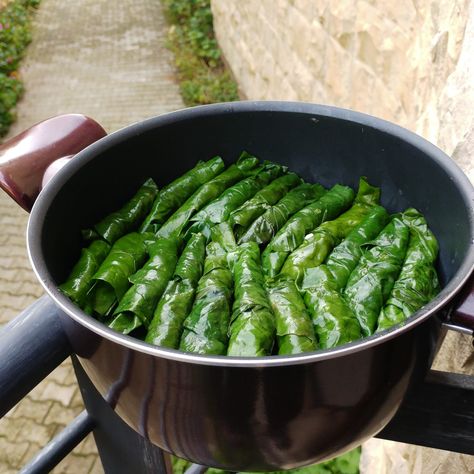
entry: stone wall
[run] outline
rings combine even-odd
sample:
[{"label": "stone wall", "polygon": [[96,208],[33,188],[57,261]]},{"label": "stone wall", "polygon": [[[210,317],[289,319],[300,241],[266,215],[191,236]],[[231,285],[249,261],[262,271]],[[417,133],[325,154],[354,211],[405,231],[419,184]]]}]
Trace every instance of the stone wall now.
[{"label": "stone wall", "polygon": [[[474,20],[474,1],[462,0],[282,0],[212,0],[215,30],[219,43],[240,87],[243,96],[250,99],[270,99],[299,100],[337,105],[372,114],[395,122],[421,134],[451,154],[471,130],[474,122],[474,88],[472,72],[474,33],[472,24],[468,35],[466,24]],[[460,160],[471,170],[467,158],[458,156]]]}]

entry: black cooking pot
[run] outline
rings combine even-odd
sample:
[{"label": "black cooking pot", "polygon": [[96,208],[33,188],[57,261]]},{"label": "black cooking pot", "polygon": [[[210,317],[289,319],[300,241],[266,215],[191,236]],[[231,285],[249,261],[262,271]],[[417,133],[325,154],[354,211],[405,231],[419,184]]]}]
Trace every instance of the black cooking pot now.
[{"label": "black cooking pot", "polygon": [[[130,426],[160,447],[198,463],[235,471],[285,469],[323,460],[356,446],[382,429],[394,415],[411,383],[422,378],[432,361],[441,332],[441,320],[452,307],[451,300],[467,282],[474,265],[474,189],[459,168],[444,153],[415,134],[374,117],[332,107],[286,102],[244,102],[214,105],[178,111],[137,123],[96,141],[81,152],[55,175],[33,205],[28,228],[28,245],[33,268],[48,294],[67,314],[65,323],[73,349],[96,388]],[[227,163],[234,161],[243,149],[261,158],[283,163],[307,180],[329,186],[339,182],[355,187],[361,175],[382,189],[382,203],[391,213],[413,206],[423,212],[440,243],[438,270],[443,287],[440,295],[402,324],[385,332],[333,349],[292,356],[241,358],[195,355],[156,347],[112,331],[81,311],[57,290],[57,284],[63,281],[80,254],[81,232],[118,207],[150,176],[161,186],[185,172],[199,160],[220,154]],[[77,115],[53,119],[48,130],[63,130],[61,145],[45,148],[34,156],[44,159],[36,170],[42,173],[53,157],[74,154],[88,139],[92,142],[104,133],[98,125]],[[38,190],[39,177],[22,193],[24,173],[15,172],[21,154],[31,161],[35,147],[25,149],[25,138],[40,134],[37,129],[4,146],[0,181],[26,209]],[[60,125],[69,120],[74,126],[66,133]],[[470,310],[464,314],[466,324],[473,324]]]}]

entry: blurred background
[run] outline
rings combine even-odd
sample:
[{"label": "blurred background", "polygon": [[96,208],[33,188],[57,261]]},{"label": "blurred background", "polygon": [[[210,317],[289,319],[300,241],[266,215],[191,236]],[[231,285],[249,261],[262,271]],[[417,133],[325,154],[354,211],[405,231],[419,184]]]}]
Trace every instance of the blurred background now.
[{"label": "blurred background", "polygon": [[[139,120],[187,106],[243,99],[296,100],[335,105],[375,115],[417,132],[444,150],[474,180],[474,0],[284,0],[121,0],[117,3],[103,0],[0,0],[0,133],[4,141],[41,120],[62,113],[81,113],[91,116],[110,132]],[[0,422],[0,473],[14,473],[82,410],[82,403],[69,360],[65,362]],[[27,215],[2,192],[0,196],[0,243],[5,251],[0,254],[0,326],[6,323],[43,293],[29,266],[25,243]],[[360,470],[367,473],[474,473],[474,457],[373,439],[363,446]],[[435,369],[474,374],[474,358],[469,337],[449,334],[435,363]],[[92,437],[88,437],[52,472],[103,473]]]}]

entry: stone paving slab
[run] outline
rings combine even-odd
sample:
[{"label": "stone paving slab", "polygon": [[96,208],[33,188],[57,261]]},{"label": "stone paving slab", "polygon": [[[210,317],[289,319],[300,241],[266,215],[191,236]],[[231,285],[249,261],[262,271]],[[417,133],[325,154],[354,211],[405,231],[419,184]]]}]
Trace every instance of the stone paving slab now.
[{"label": "stone paving slab", "polygon": [[[10,131],[12,136],[39,121],[61,113],[83,113],[94,118],[109,132],[139,120],[184,107],[175,81],[171,54],[165,47],[166,25],[159,0],[123,0],[116,2],[101,0],[43,0],[33,22],[33,40],[28,49],[20,71],[25,84],[26,92],[18,107],[18,119]],[[41,383],[0,422],[0,473],[6,474],[14,473],[57,433],[84,409],[70,361],[68,359]],[[28,215],[4,194],[0,193],[0,314],[0,326],[8,322],[43,293],[30,267],[26,251],[25,234]],[[54,469],[53,473],[98,473],[103,472],[92,435],[89,435],[74,451]]]}]

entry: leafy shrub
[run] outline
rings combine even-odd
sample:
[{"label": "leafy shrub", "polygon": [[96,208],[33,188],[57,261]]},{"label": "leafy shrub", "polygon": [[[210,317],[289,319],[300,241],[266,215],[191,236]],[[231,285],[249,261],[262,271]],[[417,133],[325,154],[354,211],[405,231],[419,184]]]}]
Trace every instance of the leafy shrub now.
[{"label": "leafy shrub", "polygon": [[210,0],[162,0],[168,21],[172,25],[168,37],[168,46],[174,53],[181,93],[184,103],[189,106],[218,102],[238,100],[237,86],[223,62],[221,57],[221,53],[214,35],[212,14],[210,6]]},{"label": "leafy shrub", "polygon": [[10,125],[14,119],[14,114],[13,110],[23,91],[23,87],[16,72],[20,61],[23,56],[25,48],[31,40],[30,27],[30,19],[33,9],[38,6],[40,0],[15,0],[8,3],[4,9],[0,12],[0,137],[6,134]]}]

